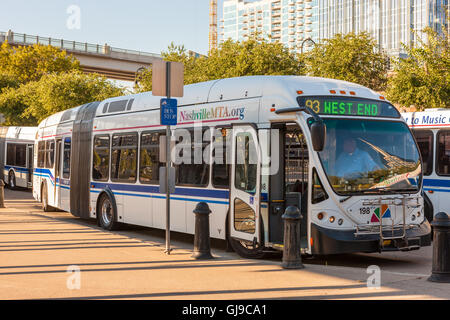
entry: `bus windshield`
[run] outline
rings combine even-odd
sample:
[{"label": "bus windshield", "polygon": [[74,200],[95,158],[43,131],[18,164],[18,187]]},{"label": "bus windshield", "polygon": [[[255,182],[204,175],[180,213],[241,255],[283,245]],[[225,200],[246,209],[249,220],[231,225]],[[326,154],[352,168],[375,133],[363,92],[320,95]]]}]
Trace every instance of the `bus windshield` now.
[{"label": "bus windshield", "polygon": [[323,120],[326,125],[327,136],[324,150],[319,153],[324,169],[335,192],[340,195],[367,194],[405,192],[414,192],[419,190],[421,179],[421,165],[419,153],[412,135],[406,124],[401,122],[324,118]]}]

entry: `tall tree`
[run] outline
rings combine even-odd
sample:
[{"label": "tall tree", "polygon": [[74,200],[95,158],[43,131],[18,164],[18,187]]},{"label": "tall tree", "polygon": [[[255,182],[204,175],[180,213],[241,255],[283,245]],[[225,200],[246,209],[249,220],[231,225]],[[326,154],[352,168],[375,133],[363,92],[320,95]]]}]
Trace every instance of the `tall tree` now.
[{"label": "tall tree", "polygon": [[377,42],[366,32],[358,34],[352,33],[344,34],[336,34],[333,38],[327,39],[322,42],[316,44],[310,52],[304,54],[306,62],[306,67],[308,75],[337,79],[357,83],[375,90],[384,91],[387,80],[387,73],[389,66],[389,58],[385,53],[379,51]]},{"label": "tall tree", "polygon": [[[224,78],[255,75],[298,75],[304,73],[304,66],[302,62],[281,43],[270,43],[255,37],[246,41],[238,41],[228,40],[221,44],[217,50],[212,50],[209,57],[203,56],[196,58],[188,55],[184,46],[176,46],[172,43],[169,47],[168,50],[162,53],[164,60],[183,62],[185,66],[185,84],[195,83]],[[141,76],[138,91],[151,91],[151,70],[146,70]]]},{"label": "tall tree", "polygon": [[414,47],[404,47],[409,57],[405,59],[399,59],[395,61],[395,65],[394,72],[388,83],[387,96],[391,101],[405,107],[415,106],[419,110],[426,108],[446,108],[450,107],[450,69],[449,36],[448,32],[444,27],[441,33],[436,32],[430,28],[425,28],[423,32],[425,36],[425,42],[417,33],[415,38],[418,42],[418,46]]},{"label": "tall tree", "polygon": [[90,102],[103,100],[110,97],[119,96],[124,94],[124,89],[115,86],[105,78],[97,75],[91,74],[87,75],[78,71],[74,71],[69,73],[53,74],[44,75],[39,81],[31,81],[16,88],[9,88],[4,90],[0,96],[0,111],[5,116],[5,125],[35,125],[45,118],[55,113]]},{"label": "tall tree", "polygon": [[79,63],[74,57],[55,47],[37,44],[30,46],[11,47],[8,42],[4,42],[0,47],[0,73],[15,77],[21,83],[25,83],[31,81],[36,81],[46,74],[68,72],[80,69]]}]

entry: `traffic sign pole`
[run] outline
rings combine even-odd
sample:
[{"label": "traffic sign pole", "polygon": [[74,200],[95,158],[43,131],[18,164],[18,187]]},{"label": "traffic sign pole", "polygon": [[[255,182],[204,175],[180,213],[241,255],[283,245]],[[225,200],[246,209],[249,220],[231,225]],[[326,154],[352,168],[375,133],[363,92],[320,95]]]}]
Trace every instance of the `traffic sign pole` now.
[{"label": "traffic sign pole", "polygon": [[[166,125],[166,130],[166,178],[165,176],[166,182],[166,246],[165,253],[169,255],[171,251],[170,244],[170,199],[169,176],[169,172],[171,165],[170,144],[171,138],[171,134],[170,125]],[[171,63],[167,61],[166,68],[166,85],[167,99],[170,99],[171,94],[170,89],[170,84],[171,84],[170,80],[171,76],[170,75],[170,71]]]},{"label": "traffic sign pole", "polygon": [[175,97],[183,97],[184,85],[184,65],[180,62],[157,61],[153,62],[152,69],[153,73],[152,82],[153,87],[152,94],[155,96],[167,96],[167,99],[161,99],[161,106],[160,110],[161,120],[161,125],[166,125],[166,153],[165,180],[166,190],[163,190],[162,186],[163,176],[160,174],[160,189],[162,193],[166,192],[166,246],[165,253],[170,254],[171,250],[170,245],[170,193],[171,187],[174,191],[174,184],[170,185],[170,178],[175,175],[170,173],[172,168],[171,157],[171,132],[170,125],[177,125],[177,100],[171,98],[172,94]]}]

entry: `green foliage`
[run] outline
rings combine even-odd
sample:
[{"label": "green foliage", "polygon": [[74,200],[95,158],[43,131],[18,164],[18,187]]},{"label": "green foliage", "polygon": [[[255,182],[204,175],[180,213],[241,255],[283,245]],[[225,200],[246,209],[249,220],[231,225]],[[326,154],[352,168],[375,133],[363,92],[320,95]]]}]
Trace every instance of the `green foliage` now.
[{"label": "green foliage", "polygon": [[[183,62],[185,67],[185,84],[195,83],[224,78],[255,75],[298,75],[304,73],[303,63],[281,43],[269,43],[263,40],[258,40],[255,38],[243,42],[228,40],[223,43],[217,50],[213,50],[208,57],[204,56],[198,58],[190,57],[183,46],[175,46],[172,42],[167,51],[162,53],[163,59],[169,61]],[[142,92],[147,91],[151,91],[152,74],[151,70],[146,70],[141,74],[139,84],[136,90]]]},{"label": "green foliage", "polygon": [[375,90],[384,90],[386,83],[389,64],[389,58],[385,53],[379,52],[377,42],[366,32],[358,34],[352,33],[344,34],[337,34],[332,38],[316,44],[312,50],[304,54],[308,75],[343,80],[360,84]]},{"label": "green foliage", "polygon": [[416,38],[419,42],[420,46],[411,48],[404,46],[409,58],[396,60],[395,63],[395,68],[393,76],[389,79],[387,93],[387,97],[393,102],[405,107],[415,106],[419,110],[426,108],[441,108],[450,107],[450,68],[449,35],[446,29],[440,34],[427,27],[424,31],[427,41],[423,41],[416,33]]},{"label": "green foliage", "polygon": [[92,74],[87,75],[78,71],[74,71],[69,73],[53,74],[44,75],[39,81],[32,81],[15,88],[6,89],[0,96],[0,111],[5,116],[5,125],[35,125],[45,118],[55,113],[81,105],[90,102],[103,100],[110,97],[119,96],[124,94],[123,89],[116,87],[105,78]]},{"label": "green foliage", "polygon": [[10,75],[0,73],[0,94],[4,88],[15,88],[19,86],[19,81],[14,77]]},{"label": "green foliage", "polygon": [[62,51],[56,47],[39,45],[12,47],[5,41],[0,47],[0,73],[14,77],[21,83],[25,83],[31,81],[37,81],[43,76],[47,74],[68,72],[80,69],[79,62],[71,56],[67,55],[66,51]]}]

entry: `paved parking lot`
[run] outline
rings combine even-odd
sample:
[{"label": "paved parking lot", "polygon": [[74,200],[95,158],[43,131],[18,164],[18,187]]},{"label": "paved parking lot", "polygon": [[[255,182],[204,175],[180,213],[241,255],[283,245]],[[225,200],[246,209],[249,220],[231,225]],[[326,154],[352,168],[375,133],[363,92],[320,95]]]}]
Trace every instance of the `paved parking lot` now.
[{"label": "paved parking lot", "polygon": [[[390,299],[450,299],[450,284],[431,283],[426,280],[431,272],[431,246],[417,251],[376,254],[355,254],[323,257],[304,260],[305,270],[285,270],[281,268],[281,255],[265,260],[244,260],[232,252],[225,252],[223,242],[213,242],[213,260],[199,261],[192,259],[193,236],[174,234],[172,243],[174,250],[171,255],[164,254],[165,243],[164,231],[145,228],[131,227],[121,231],[107,232],[97,227],[95,221],[84,221],[64,212],[44,213],[33,199],[31,192],[5,190],[6,208],[0,210],[0,299],[163,299],[167,300],[182,299]],[[377,288],[367,288],[367,266],[377,265],[381,271],[381,286]]]}]

